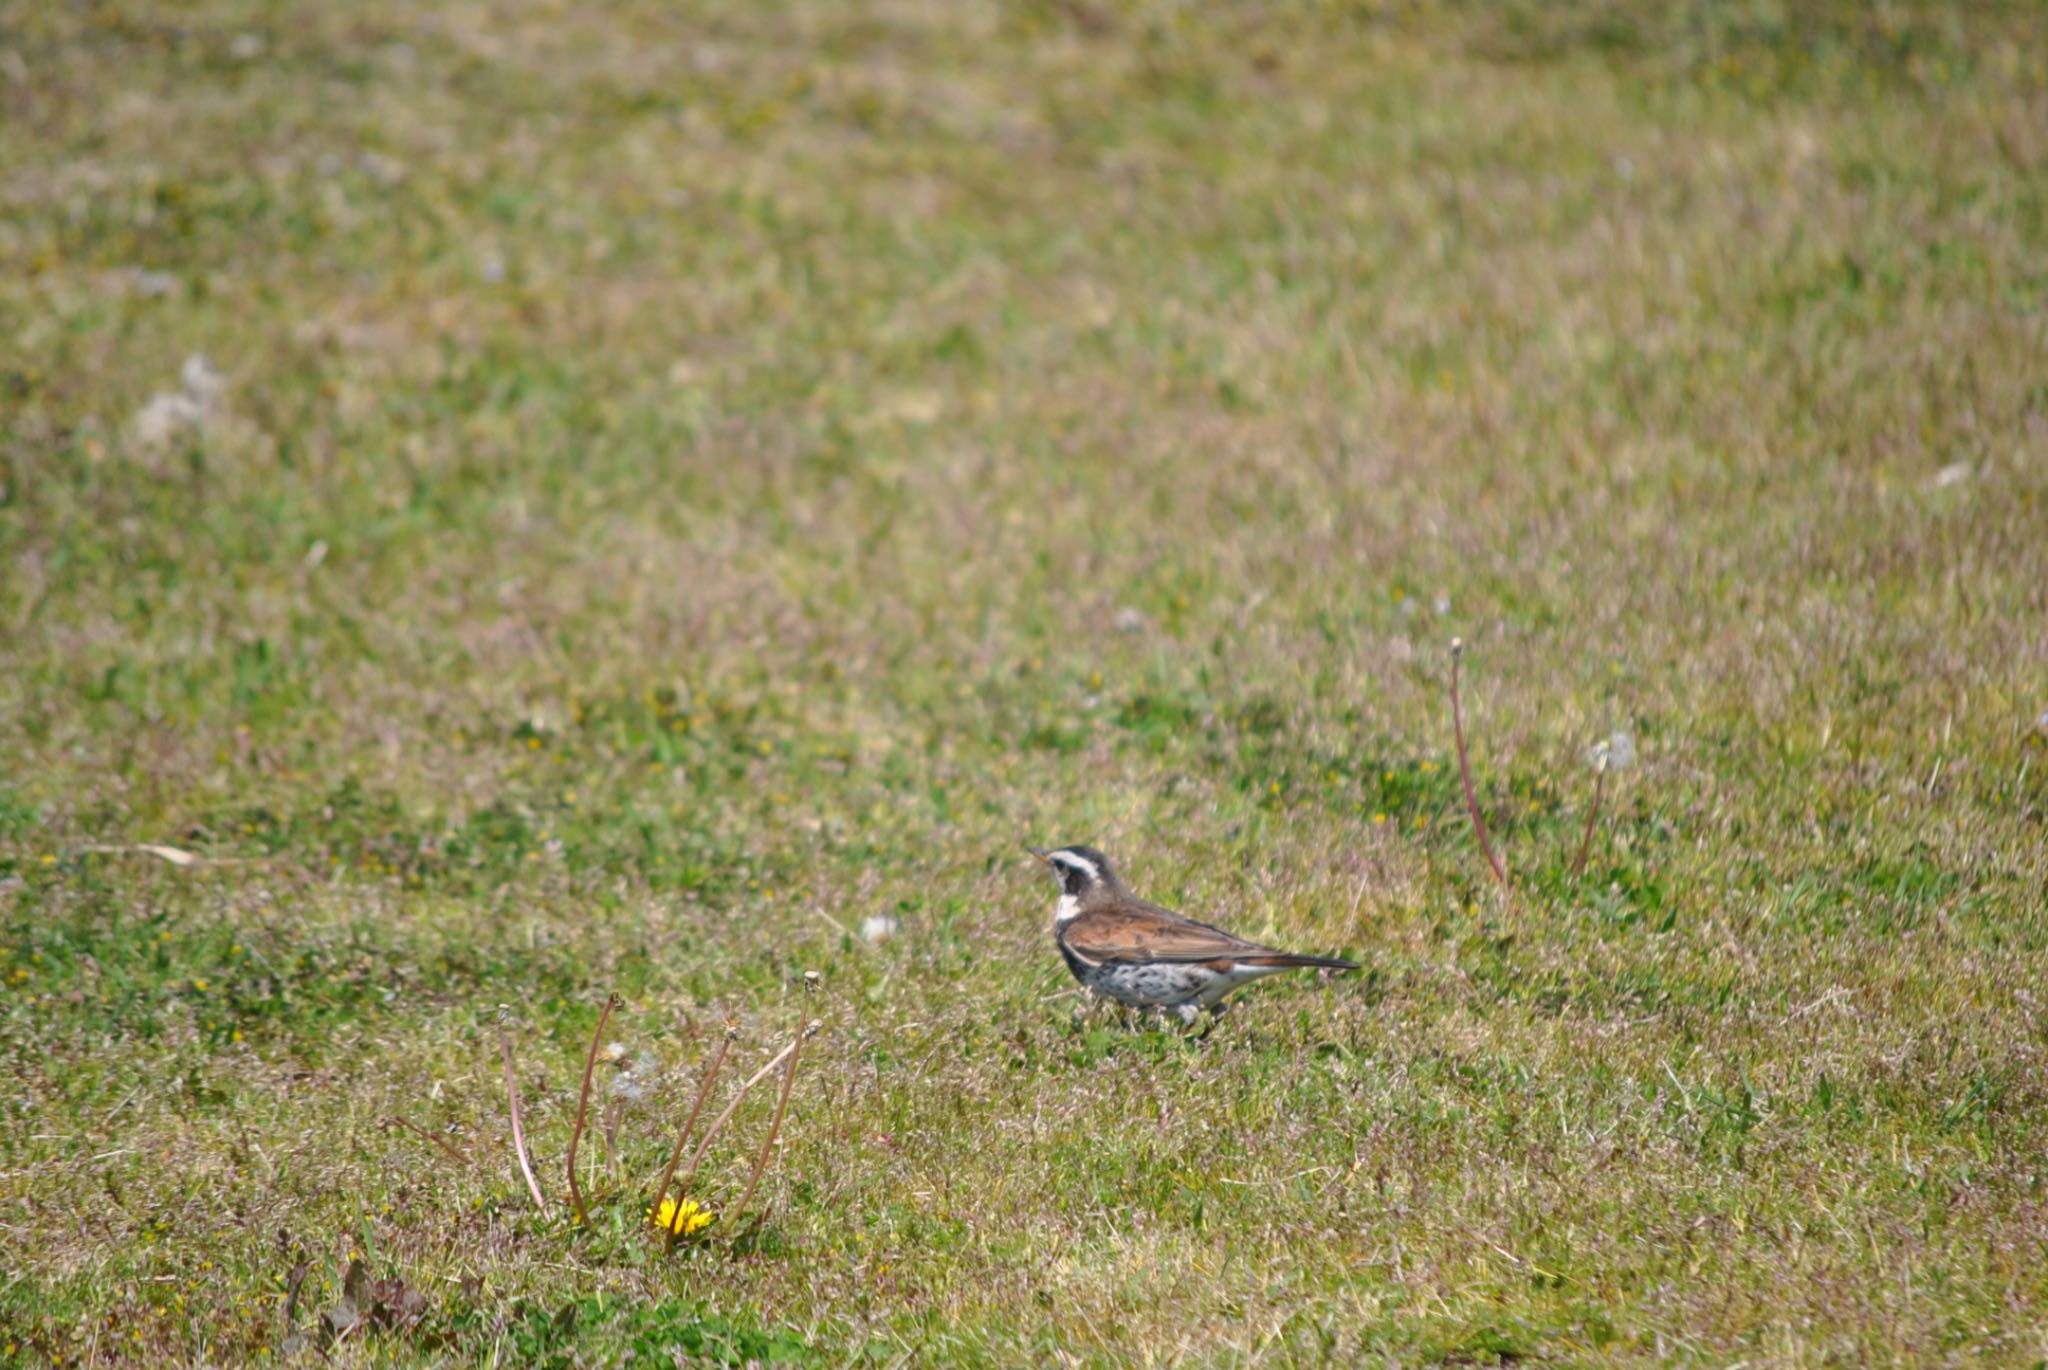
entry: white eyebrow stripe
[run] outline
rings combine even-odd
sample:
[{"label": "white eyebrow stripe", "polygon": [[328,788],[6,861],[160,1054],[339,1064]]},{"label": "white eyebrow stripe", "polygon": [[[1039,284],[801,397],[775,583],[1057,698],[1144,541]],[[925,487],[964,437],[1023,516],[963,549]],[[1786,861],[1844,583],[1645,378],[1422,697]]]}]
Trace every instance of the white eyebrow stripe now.
[{"label": "white eyebrow stripe", "polygon": [[1057,864],[1064,864],[1085,872],[1091,880],[1100,879],[1100,871],[1094,863],[1065,849],[1051,853],[1050,859]]}]

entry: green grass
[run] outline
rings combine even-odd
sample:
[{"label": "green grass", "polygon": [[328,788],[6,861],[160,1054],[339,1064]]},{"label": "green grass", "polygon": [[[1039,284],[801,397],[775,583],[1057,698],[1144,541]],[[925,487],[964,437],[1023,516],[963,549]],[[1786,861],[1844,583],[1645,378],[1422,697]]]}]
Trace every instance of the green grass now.
[{"label": "green grass", "polygon": [[[1251,3],[268,4],[0,4],[0,1127],[0,1363],[299,1361],[353,1259],[425,1298],[418,1322],[349,1334],[330,1353],[349,1363],[1360,1363],[2036,1364],[2048,1355],[2048,920],[2043,913],[2048,667],[2048,65],[2029,4]],[[1270,940],[1362,959],[1358,976],[1259,984],[1204,1043],[1078,1016],[1024,841],[1100,844],[1145,894]],[[666,1258],[641,1212],[724,1015],[740,1023],[726,1087],[768,1059],[804,1012],[821,1018],[761,1198]],[[541,1178],[559,1196],[584,1051],[607,992],[648,1097],[624,1098],[614,1159],[586,1135],[592,1223],[534,1211],[509,1154],[497,1034],[509,1022]],[[1449,738],[1446,643],[1463,636],[1476,783],[1514,888],[1494,887],[1465,820]],[[714,1210],[737,1201],[774,1100],[746,1102],[695,1187]],[[1575,879],[1597,741],[1636,737]],[[396,1114],[453,1142],[462,1165],[385,1121]]]}]

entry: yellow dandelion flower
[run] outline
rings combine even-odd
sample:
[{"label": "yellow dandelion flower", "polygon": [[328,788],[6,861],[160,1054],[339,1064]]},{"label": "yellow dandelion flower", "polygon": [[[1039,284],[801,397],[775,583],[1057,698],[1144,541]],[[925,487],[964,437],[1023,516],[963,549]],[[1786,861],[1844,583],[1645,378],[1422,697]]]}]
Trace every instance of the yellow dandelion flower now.
[{"label": "yellow dandelion flower", "polygon": [[712,1224],[715,1218],[713,1213],[701,1207],[695,1200],[664,1198],[661,1202],[658,1211],[650,1213],[650,1220],[654,1225],[681,1236],[689,1236]]}]

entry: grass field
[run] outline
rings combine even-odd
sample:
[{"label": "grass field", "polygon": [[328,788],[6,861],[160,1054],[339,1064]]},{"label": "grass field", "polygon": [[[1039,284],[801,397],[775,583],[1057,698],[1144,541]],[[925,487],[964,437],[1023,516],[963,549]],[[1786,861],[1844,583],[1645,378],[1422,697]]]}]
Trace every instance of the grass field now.
[{"label": "grass field", "polygon": [[[457,4],[0,0],[0,1364],[313,1362],[351,1260],[418,1297],[326,1349],[333,1363],[968,1365],[1325,1363],[2039,1364],[2048,1354],[2048,731],[2048,54],[2031,4],[1383,0],[1369,4],[478,0]],[[1086,1013],[1045,931],[1054,890],[1021,843],[1101,845],[1145,895],[1291,947],[1358,957],[1359,975],[1262,983],[1202,1042]],[[712,1110],[814,1015],[779,1145],[751,1212],[734,1212],[776,1103],[772,1082],[747,1097],[691,1190],[720,1220],[667,1255],[644,1209],[727,1015],[738,1031]],[[561,1198],[584,1057],[609,992],[630,1066],[598,1065],[578,1225]],[[1475,786],[1511,885],[1491,881],[1460,796],[1446,688],[1459,635]],[[508,1139],[499,1022],[510,1034],[546,1210],[529,1199]],[[1572,873],[1603,739],[1637,753],[1609,778],[1584,872]]]}]

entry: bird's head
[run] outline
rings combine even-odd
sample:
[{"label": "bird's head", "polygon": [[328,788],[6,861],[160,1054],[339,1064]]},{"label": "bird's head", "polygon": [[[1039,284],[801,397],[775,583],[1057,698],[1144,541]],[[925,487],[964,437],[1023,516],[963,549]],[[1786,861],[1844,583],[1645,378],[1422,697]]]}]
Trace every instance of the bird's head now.
[{"label": "bird's head", "polygon": [[1048,850],[1032,847],[1027,849],[1046,863],[1065,895],[1079,899],[1094,891],[1114,890],[1118,888],[1118,879],[1107,857],[1094,848],[1083,845],[1074,845]]}]

